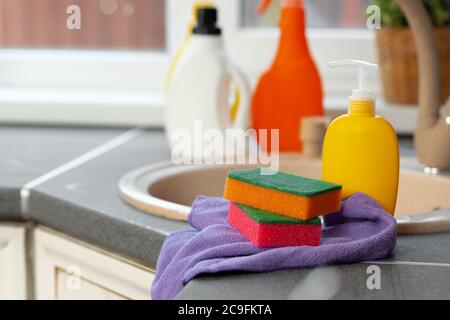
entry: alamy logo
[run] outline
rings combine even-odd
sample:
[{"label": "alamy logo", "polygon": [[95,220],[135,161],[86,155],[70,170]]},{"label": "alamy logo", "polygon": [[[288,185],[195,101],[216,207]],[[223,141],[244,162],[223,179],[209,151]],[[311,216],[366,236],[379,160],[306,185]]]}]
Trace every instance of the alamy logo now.
[{"label": "alamy logo", "polygon": [[369,276],[366,281],[366,285],[369,290],[380,290],[381,288],[381,270],[379,266],[375,265],[371,265],[367,268],[366,272]]},{"label": "alamy logo", "polygon": [[[172,163],[176,165],[205,164],[209,165],[214,164],[240,164],[261,165],[261,175],[275,175],[279,168],[279,129],[262,129],[257,131],[253,129],[228,129],[224,130],[214,129],[204,129],[201,121],[194,121],[191,129],[176,129],[170,134],[171,154]],[[258,140],[259,147],[252,149],[252,141]],[[270,153],[264,150],[271,150]]]},{"label": "alamy logo", "polygon": [[381,9],[379,6],[375,5],[369,5],[366,11],[367,17],[367,22],[366,20],[367,27],[371,30],[380,29],[381,27]]},{"label": "alamy logo", "polygon": [[72,30],[80,30],[81,28],[81,10],[79,6],[77,5],[71,5],[67,7],[66,12],[69,15],[66,20],[66,25],[67,29]]}]

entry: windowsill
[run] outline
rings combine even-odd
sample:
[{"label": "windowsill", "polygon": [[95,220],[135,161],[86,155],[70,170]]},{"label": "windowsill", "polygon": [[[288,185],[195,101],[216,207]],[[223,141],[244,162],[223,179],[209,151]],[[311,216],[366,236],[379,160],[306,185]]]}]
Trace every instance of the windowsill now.
[{"label": "windowsill", "polygon": [[[113,126],[133,126],[140,125],[150,127],[163,127],[163,109],[166,102],[166,97],[162,91],[148,91],[138,90],[134,91],[106,90],[83,90],[27,88],[11,88],[5,87],[0,89],[0,123],[18,123],[84,125]],[[377,100],[377,114],[389,120],[399,134],[413,134],[417,121],[417,106],[397,106],[388,104],[382,99]],[[324,99],[328,117],[334,118],[347,112],[348,101],[346,97]]]},{"label": "windowsill", "polygon": [[150,127],[161,127],[163,122],[163,107],[165,103],[165,97],[162,91],[142,91],[98,90],[88,90],[84,89],[78,90],[59,88],[46,89],[40,88],[15,88],[2,87],[0,91],[0,122],[15,123],[59,124],[78,125],[125,126],[144,125]]}]

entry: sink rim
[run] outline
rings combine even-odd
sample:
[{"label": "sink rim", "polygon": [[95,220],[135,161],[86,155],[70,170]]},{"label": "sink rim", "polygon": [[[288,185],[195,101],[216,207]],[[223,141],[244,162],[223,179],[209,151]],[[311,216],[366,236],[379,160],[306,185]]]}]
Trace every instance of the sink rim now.
[{"label": "sink rim", "polygon": [[[165,161],[138,168],[124,175],[119,182],[119,189],[121,197],[128,204],[138,209],[147,213],[158,215],[171,219],[183,221],[186,221],[186,217],[191,209],[190,207],[165,200],[153,196],[148,192],[148,188],[151,183],[155,182],[161,178],[168,176],[163,174],[168,169],[172,169],[174,170],[185,166],[175,166],[169,161]],[[168,210],[174,211],[168,214]]]},{"label": "sink rim", "polygon": [[[187,221],[187,217],[191,207],[162,199],[152,195],[148,191],[149,186],[153,183],[164,177],[165,178],[189,170],[199,170],[209,166],[219,167],[236,166],[224,164],[218,165],[208,165],[204,164],[196,165],[175,165],[170,161],[166,161],[144,166],[136,169],[124,175],[119,182],[119,189],[122,200],[128,204],[146,213],[165,217],[171,219],[182,221]],[[450,213],[449,208],[444,208],[438,210],[422,214],[398,216],[394,216],[397,222],[397,234],[415,234],[434,233],[450,231]],[[422,172],[406,168],[402,168],[400,172],[418,176],[429,176]],[[443,179],[447,181],[450,179],[443,176],[432,176],[436,179]],[[423,228],[425,222],[427,227]],[[312,158],[307,160],[314,161]]]}]

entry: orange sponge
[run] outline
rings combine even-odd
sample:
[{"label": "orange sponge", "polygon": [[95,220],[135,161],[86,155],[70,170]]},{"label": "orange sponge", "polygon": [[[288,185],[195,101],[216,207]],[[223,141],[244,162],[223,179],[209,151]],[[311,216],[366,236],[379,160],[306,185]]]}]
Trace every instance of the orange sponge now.
[{"label": "orange sponge", "polygon": [[336,184],[325,182],[320,180],[310,179],[278,171],[272,175],[262,175],[259,168],[254,170],[234,171],[229,173],[225,185],[224,198],[237,203],[275,213],[289,217],[298,219],[307,220],[323,215],[339,211],[341,200],[341,186]]}]

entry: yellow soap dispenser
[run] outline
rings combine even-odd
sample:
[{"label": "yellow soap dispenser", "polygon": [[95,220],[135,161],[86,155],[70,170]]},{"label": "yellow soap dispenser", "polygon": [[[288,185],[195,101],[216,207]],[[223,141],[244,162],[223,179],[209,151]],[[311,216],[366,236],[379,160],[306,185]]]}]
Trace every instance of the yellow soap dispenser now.
[{"label": "yellow soap dispenser", "polygon": [[329,63],[330,67],[357,67],[359,87],[354,90],[349,102],[348,114],[339,117],[332,122],[327,130],[324,141],[322,175],[324,180],[343,185],[342,193],[343,197],[347,197],[356,192],[362,192],[374,198],[385,210],[393,215],[395,210],[397,196],[399,175],[399,152],[397,136],[391,124],[383,118],[375,114],[375,97],[373,91],[369,89],[367,83],[370,69],[377,69],[377,65],[362,61],[354,60],[342,60]]}]

